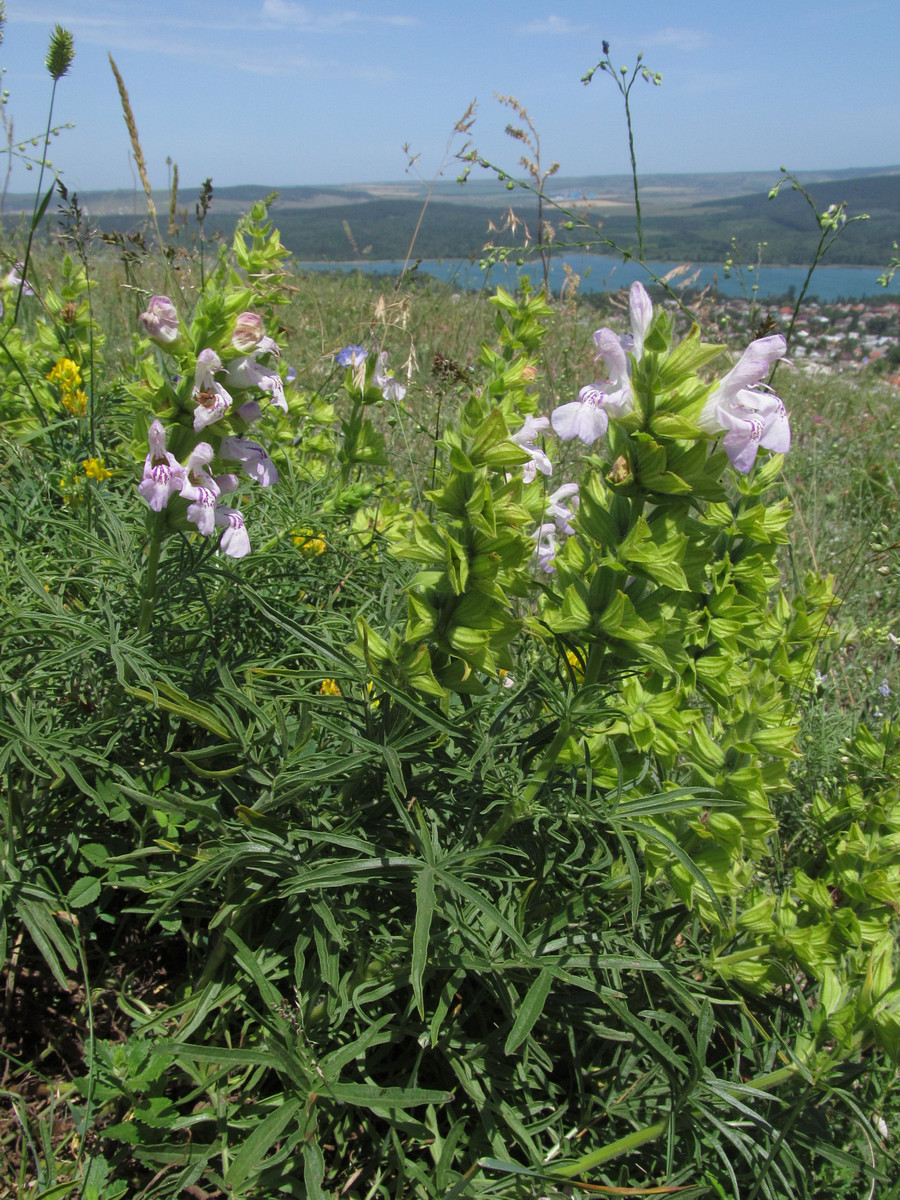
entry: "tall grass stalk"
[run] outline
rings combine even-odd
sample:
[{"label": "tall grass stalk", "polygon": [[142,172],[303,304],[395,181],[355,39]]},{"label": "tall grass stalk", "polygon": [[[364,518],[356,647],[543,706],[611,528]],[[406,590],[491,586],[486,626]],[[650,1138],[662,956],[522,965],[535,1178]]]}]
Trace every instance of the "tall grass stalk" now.
[{"label": "tall grass stalk", "polygon": [[616,85],[623,99],[625,112],[632,177],[638,244],[638,261],[644,262],[642,215],[640,201],[639,180],[632,122],[631,103],[631,92],[635,82],[639,77],[660,87],[663,76],[643,65],[643,53],[638,54],[636,63],[629,77],[628,67],[624,65],[617,70],[613,67],[610,57],[610,47],[608,42],[604,41],[602,47],[604,57],[582,77],[582,83],[589,85],[598,69],[609,75]]},{"label": "tall grass stalk", "polygon": [[13,325],[17,322],[21,300],[26,284],[34,234],[46,209],[53,191],[52,186],[42,201],[41,192],[52,126],[52,117],[57,85],[59,81],[68,71],[74,57],[74,46],[72,34],[57,24],[51,37],[45,63],[52,80],[51,97],[33,209],[17,293],[13,317]]}]

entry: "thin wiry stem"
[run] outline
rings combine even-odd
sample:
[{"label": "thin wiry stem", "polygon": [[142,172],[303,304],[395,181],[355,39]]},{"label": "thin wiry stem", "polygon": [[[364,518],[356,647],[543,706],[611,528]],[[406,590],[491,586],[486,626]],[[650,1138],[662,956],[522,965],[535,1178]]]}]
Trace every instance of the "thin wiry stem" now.
[{"label": "thin wiry stem", "polygon": [[46,162],[52,123],[52,116],[58,79],[54,78],[53,82],[43,149],[32,217],[17,293],[12,325],[16,325],[22,296],[25,288],[34,233],[38,220],[43,175]]}]

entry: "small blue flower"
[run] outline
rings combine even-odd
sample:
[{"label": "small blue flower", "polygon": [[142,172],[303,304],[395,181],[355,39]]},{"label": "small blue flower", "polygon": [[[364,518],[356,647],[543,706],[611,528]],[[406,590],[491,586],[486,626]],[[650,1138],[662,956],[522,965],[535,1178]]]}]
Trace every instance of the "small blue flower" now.
[{"label": "small blue flower", "polygon": [[365,348],[361,345],[348,345],[339,351],[335,356],[335,360],[337,364],[343,367],[355,368],[361,365],[365,362],[367,355]]},{"label": "small blue flower", "polygon": [[891,690],[887,679],[883,679],[876,690],[882,697],[886,698],[891,695]]}]

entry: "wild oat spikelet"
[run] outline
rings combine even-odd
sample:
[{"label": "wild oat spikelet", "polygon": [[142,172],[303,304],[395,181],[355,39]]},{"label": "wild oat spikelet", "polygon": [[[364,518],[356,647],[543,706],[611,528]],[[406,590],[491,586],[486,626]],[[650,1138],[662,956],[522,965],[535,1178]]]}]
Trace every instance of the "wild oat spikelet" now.
[{"label": "wild oat spikelet", "polygon": [[126,126],[128,130],[134,157],[142,184],[148,201],[148,207],[155,220],[156,212],[144,157],[129,97],[120,73],[111,54],[107,54],[116,80]]}]

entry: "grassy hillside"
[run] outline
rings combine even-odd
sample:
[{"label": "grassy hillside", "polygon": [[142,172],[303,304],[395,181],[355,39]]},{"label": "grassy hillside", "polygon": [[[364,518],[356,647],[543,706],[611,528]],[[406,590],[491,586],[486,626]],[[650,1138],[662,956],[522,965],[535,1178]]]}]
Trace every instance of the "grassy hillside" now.
[{"label": "grassy hillside", "polygon": [[[526,190],[509,192],[495,180],[482,179],[463,189],[444,180],[424,210],[421,183],[282,188],[272,211],[284,244],[299,261],[381,260],[407,257],[421,215],[413,253],[420,258],[466,258],[480,255],[488,240],[520,246],[525,236],[520,225],[515,234],[496,235],[489,226],[501,227],[511,206],[533,235],[537,228],[537,205]],[[723,176],[649,176],[643,185],[645,257],[665,261],[722,262],[729,254],[734,237],[745,260],[755,259],[757,242],[766,242],[765,259],[770,264],[806,263],[812,258],[819,232],[805,197],[786,186],[773,201],[767,192],[778,177],[748,174]],[[869,221],[855,223],[842,237],[828,261],[835,264],[885,266],[900,235],[900,172],[805,181],[819,209],[846,201],[849,216],[868,212]],[[612,177],[604,179],[560,180],[553,194],[560,199],[547,213],[560,241],[580,249],[607,250],[603,237],[628,250],[636,243],[628,178]],[[132,233],[146,225],[144,198],[128,192],[89,194],[81,198],[92,222],[100,231]],[[251,203],[275,190],[260,184],[215,190],[205,231],[231,238],[237,218]],[[188,194],[180,194],[178,208],[183,240],[189,242],[196,223]],[[576,228],[566,233],[567,205],[575,208]],[[7,204],[7,221],[18,220],[14,196]],[[168,198],[161,192],[156,201],[159,213],[168,211]],[[750,187],[743,195],[724,193]]]}]

